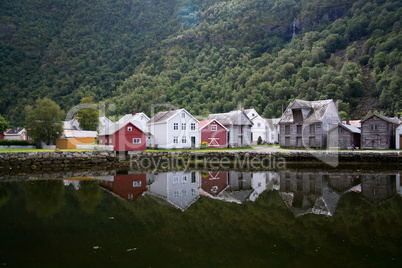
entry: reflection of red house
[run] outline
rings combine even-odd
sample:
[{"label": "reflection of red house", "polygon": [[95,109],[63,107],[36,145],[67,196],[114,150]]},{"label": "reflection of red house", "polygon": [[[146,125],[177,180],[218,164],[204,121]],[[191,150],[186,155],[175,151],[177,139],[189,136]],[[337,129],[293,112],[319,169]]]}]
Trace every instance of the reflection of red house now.
[{"label": "reflection of red house", "polygon": [[122,126],[116,125],[116,124],[111,127],[103,132],[99,134],[99,145],[114,145],[114,151],[129,151],[146,150],[146,134],[139,128],[130,122]]},{"label": "reflection of red house", "polygon": [[0,140],[3,140],[4,138],[4,133],[0,133]]},{"label": "reflection of red house", "polygon": [[111,191],[115,194],[119,196],[128,201],[132,201],[142,195],[146,190],[146,174],[131,174],[127,175],[118,175],[114,176],[114,181],[101,180],[100,183],[101,186]]},{"label": "reflection of red house", "polygon": [[215,197],[224,190],[225,190],[228,185],[228,173],[226,172],[207,172],[209,173],[203,175],[203,173],[201,173],[201,189],[207,194]]},{"label": "reflection of red house", "polygon": [[201,143],[203,142],[207,142],[208,144],[207,148],[224,148],[228,147],[227,141],[228,135],[228,129],[225,127],[215,119],[211,119],[213,120],[204,120],[199,122],[198,127],[201,133]]}]

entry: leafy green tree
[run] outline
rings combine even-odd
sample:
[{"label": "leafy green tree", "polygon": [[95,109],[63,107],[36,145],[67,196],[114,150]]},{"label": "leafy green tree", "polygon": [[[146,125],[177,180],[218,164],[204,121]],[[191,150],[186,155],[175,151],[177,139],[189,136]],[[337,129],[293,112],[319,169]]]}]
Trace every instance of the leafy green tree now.
[{"label": "leafy green tree", "polygon": [[35,100],[35,107],[29,105],[25,107],[26,113],[26,129],[28,130],[28,134],[33,138],[33,140],[38,142],[42,141],[49,145],[57,138],[61,137],[63,130],[63,124],[62,120],[64,117],[64,113],[56,103],[47,98]]},{"label": "leafy green tree", "polygon": [[2,133],[6,131],[9,127],[9,123],[5,120],[5,118],[0,115],[0,133]]},{"label": "leafy green tree", "polygon": [[78,111],[76,116],[78,120],[80,127],[84,130],[90,130],[94,131],[98,129],[97,128],[99,124],[99,111],[98,106],[94,103],[93,98],[92,96],[88,97],[85,97],[81,99],[80,108]]}]

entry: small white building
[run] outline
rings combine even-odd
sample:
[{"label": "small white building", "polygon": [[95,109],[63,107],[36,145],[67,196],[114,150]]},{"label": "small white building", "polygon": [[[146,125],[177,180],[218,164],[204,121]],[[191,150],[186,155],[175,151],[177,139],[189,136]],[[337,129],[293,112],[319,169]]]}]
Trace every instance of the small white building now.
[{"label": "small white building", "polygon": [[179,109],[177,110],[172,110],[160,112],[158,113],[150,119],[147,125],[148,129],[147,134],[147,146],[151,148],[166,149],[175,149],[196,148],[200,148],[200,133],[198,129],[198,125],[199,121],[184,109]]},{"label": "small white building", "polygon": [[4,135],[4,139],[7,140],[28,140],[27,133],[25,129],[26,128],[13,128],[15,129],[10,129],[5,132]]},{"label": "small white building", "polygon": [[[113,130],[118,129],[126,125],[128,124],[126,123],[131,123],[137,127],[146,134],[147,128],[147,124],[150,120],[148,116],[144,113],[140,112],[141,113],[137,113],[134,111],[130,114],[126,114],[123,116],[117,121],[112,125],[108,126],[113,129]],[[106,127],[105,131],[108,132],[107,129]]]},{"label": "small white building", "polygon": [[267,137],[266,130],[266,119],[262,118],[257,112],[254,108],[251,109],[245,109],[244,111],[249,118],[252,122],[253,124],[251,127],[251,141],[254,145],[258,143],[258,139],[261,137],[262,144],[267,142],[266,137]]},{"label": "small white building", "polygon": [[274,118],[272,119],[266,119],[266,142],[269,144],[278,144],[279,142],[280,126],[279,124],[280,118]]},{"label": "small white building", "polygon": [[396,149],[401,149],[402,145],[402,123],[400,123],[396,129],[395,134],[396,144],[395,142],[396,146]]}]

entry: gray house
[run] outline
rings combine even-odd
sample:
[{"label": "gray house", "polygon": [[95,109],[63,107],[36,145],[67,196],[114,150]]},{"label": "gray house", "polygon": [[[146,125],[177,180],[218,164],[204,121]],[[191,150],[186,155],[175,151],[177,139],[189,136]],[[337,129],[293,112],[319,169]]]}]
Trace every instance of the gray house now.
[{"label": "gray house", "polygon": [[333,127],[341,123],[341,119],[338,113],[337,109],[333,100],[307,101],[295,99],[287,108],[279,121],[280,129],[280,146],[285,147],[304,148],[302,147],[319,148],[327,148],[327,135],[329,130]]},{"label": "gray house", "polygon": [[333,147],[341,149],[345,149],[350,148],[353,143],[355,147],[360,147],[361,130],[356,127],[350,125],[344,124],[340,124],[336,126],[329,130],[328,135],[328,140],[327,142],[329,147]]},{"label": "gray house", "polygon": [[229,129],[228,138],[228,147],[247,147],[251,146],[251,128],[253,125],[252,121],[248,117],[243,110],[232,111],[227,113],[213,114],[208,115],[206,120],[215,119],[218,121],[228,129]]},{"label": "gray house", "polygon": [[361,121],[361,149],[391,149],[395,148],[395,131],[400,122],[398,119],[394,119],[383,116],[378,114],[374,114],[366,118]]}]

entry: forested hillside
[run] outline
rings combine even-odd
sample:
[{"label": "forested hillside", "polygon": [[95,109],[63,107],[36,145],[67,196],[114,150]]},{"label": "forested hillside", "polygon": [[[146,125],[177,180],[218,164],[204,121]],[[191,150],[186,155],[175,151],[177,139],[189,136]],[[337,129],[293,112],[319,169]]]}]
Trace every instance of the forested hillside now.
[{"label": "forested hillside", "polygon": [[132,110],[150,112],[152,103],[169,103],[186,109],[196,115],[229,111],[241,105],[247,108],[253,107],[265,117],[280,117],[282,108],[295,98],[311,100],[332,98],[339,103],[339,108],[344,116],[361,117],[371,109],[382,110],[392,116],[401,111],[402,67],[401,63],[402,37],[401,31],[402,3],[395,0],[382,1],[276,0],[72,0],[2,0],[0,4],[0,114],[14,124],[24,121],[24,106],[46,96],[54,100],[65,110],[79,103],[83,96],[93,96],[95,100],[116,104],[117,109],[110,115],[127,113]]}]

